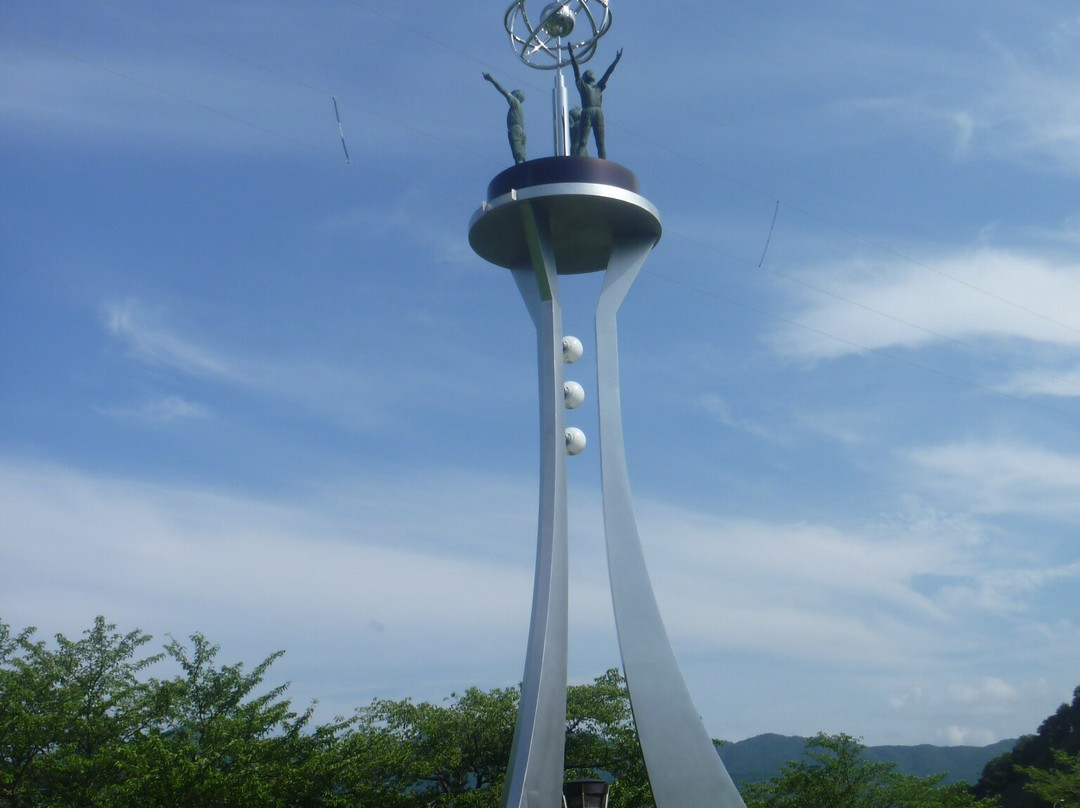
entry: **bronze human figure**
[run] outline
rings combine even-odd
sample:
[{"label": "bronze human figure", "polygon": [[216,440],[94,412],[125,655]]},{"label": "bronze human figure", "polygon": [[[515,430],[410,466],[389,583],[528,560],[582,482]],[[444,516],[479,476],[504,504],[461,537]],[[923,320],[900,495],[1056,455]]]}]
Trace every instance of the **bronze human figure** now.
[{"label": "bronze human figure", "polygon": [[[568,119],[568,123],[571,153],[577,156],[577,145],[579,138],[580,131],[581,107],[574,107],[569,110]],[[583,156],[587,156],[587,144],[585,144],[582,151]]]},{"label": "bronze human figure", "polygon": [[483,77],[493,85],[506,99],[509,105],[507,116],[507,124],[508,138],[515,164],[526,162],[526,137],[522,104],[525,99],[524,93],[519,89],[508,92],[488,73],[484,72]]},{"label": "bronze human figure", "polygon": [[596,82],[593,70],[587,70],[581,75],[573,49],[570,47],[570,58],[581,99],[581,112],[578,136],[574,143],[573,155],[584,157],[587,153],[587,145],[590,131],[594,132],[598,157],[606,160],[606,155],[602,98],[609,78],[622,56],[622,48],[618,51],[615,59],[605,72],[600,80]]}]

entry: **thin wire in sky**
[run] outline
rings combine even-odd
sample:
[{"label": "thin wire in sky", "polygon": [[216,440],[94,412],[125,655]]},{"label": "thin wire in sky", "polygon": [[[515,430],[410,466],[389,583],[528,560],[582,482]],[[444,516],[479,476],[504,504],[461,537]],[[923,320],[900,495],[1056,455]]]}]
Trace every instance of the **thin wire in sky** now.
[{"label": "thin wire in sky", "polygon": [[332,100],[338,128],[345,157],[346,164],[351,164],[351,161],[346,143],[345,136],[339,111],[336,96],[331,96]]},{"label": "thin wire in sky", "polygon": [[765,258],[769,245],[771,241],[781,203],[780,200],[777,200],[764,248],[760,259],[757,265],[760,269],[764,263]]}]

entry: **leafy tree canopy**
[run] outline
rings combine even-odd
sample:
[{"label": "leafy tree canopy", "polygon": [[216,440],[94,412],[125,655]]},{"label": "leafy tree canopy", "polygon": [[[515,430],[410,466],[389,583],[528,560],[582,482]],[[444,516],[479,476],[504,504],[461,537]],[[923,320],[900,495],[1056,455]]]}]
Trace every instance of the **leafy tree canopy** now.
[{"label": "leafy tree canopy", "polygon": [[1054,795],[1070,793],[1067,784],[1078,777],[1075,759],[1080,750],[1080,687],[1076,687],[1071,703],[1062,703],[1054,714],[1044,720],[1035,734],[1022,737],[1011,751],[989,762],[974,790],[979,796],[999,796],[1004,808],[1050,808],[1059,802],[1062,806],[1080,806],[1080,799],[1073,797],[1059,797]]}]

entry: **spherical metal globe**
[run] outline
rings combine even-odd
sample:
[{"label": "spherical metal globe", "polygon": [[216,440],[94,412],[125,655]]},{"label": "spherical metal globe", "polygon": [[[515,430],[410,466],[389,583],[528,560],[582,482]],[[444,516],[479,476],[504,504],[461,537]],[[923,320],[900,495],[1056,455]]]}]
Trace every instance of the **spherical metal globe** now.
[{"label": "spherical metal globe", "polygon": [[562,342],[563,359],[565,363],[570,364],[577,362],[583,355],[583,346],[580,340],[573,336],[567,336],[563,337]]},{"label": "spherical metal globe", "polygon": [[585,396],[585,392],[582,386],[576,381],[568,381],[564,383],[564,402],[566,409],[575,409],[583,403]]},{"label": "spherical metal globe", "polygon": [[565,433],[566,452],[570,455],[575,456],[581,453],[586,447],[587,440],[585,434],[579,429],[575,427],[570,427],[565,429]]},{"label": "spherical metal globe", "polygon": [[569,7],[569,3],[551,3],[545,7],[541,13],[542,27],[545,32],[554,37],[561,38],[568,36],[573,30],[575,25],[575,18]]}]

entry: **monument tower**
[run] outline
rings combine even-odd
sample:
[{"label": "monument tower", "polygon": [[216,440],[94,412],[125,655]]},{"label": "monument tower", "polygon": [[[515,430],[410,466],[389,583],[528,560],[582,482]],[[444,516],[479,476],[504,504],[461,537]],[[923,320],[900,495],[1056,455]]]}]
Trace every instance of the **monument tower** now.
[{"label": "monument tower", "polygon": [[[536,565],[530,627],[519,712],[502,801],[503,808],[556,808],[562,803],[567,679],[568,603],[568,535],[566,458],[583,450],[586,438],[577,429],[566,429],[564,411],[583,402],[581,385],[564,379],[564,366],[581,357],[581,342],[563,335],[559,275],[604,272],[595,321],[603,515],[611,591],[620,651],[634,718],[657,808],[744,808],[744,804],[723,765],[691,699],[674,656],[653,594],[634,515],[623,441],[617,347],[617,311],[662,232],[658,210],[642,195],[634,173],[613,161],[588,156],[588,134],[594,135],[598,155],[605,155],[602,95],[621,55],[621,50],[600,79],[578,67],[591,59],[611,25],[610,0],[552,2],[530,15],[529,0],[514,0],[503,20],[518,57],[530,67],[556,71],[553,96],[554,156],[526,160],[521,91],[508,92],[485,73],[509,104],[508,136],[516,164],[491,179],[486,199],[469,223],[469,243],[483,259],[510,270],[537,330],[541,468]],[[562,69],[571,66],[583,105],[573,127]]]}]

